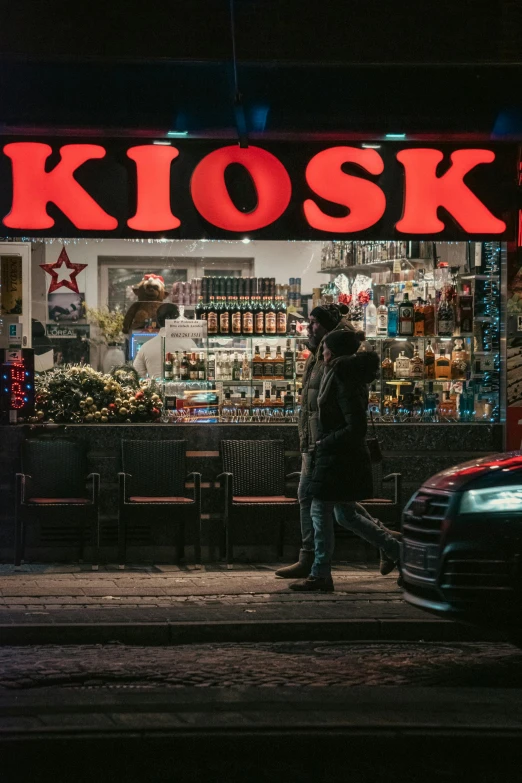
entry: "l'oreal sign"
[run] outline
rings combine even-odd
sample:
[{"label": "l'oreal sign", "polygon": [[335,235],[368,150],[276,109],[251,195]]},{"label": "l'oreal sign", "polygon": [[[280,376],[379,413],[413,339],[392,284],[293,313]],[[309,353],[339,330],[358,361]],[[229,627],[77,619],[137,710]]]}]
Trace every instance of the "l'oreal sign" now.
[{"label": "l'oreal sign", "polygon": [[243,147],[191,140],[169,146],[117,141],[89,143],[8,140],[0,146],[0,234],[12,236],[106,236],[184,238],[254,238],[275,239],[374,238],[501,239],[514,238],[516,208],[517,160],[516,145],[384,144],[378,149],[364,148],[353,142],[331,144],[283,142]]}]

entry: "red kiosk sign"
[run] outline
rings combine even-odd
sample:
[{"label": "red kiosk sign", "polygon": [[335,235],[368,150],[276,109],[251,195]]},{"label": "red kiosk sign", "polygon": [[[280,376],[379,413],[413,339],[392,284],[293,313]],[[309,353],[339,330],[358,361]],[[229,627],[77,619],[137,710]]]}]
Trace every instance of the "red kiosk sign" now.
[{"label": "red kiosk sign", "polygon": [[[376,233],[391,236],[477,237],[506,238],[510,232],[506,218],[508,204],[499,202],[498,192],[504,190],[509,174],[504,154],[499,165],[496,150],[480,147],[442,149],[424,146],[386,147],[383,151],[347,144],[306,148],[299,160],[281,144],[287,165],[276,152],[259,146],[226,145],[208,150],[208,145],[189,142],[182,146],[131,145],[114,151],[108,144],[67,143],[54,146],[38,141],[11,141],[2,146],[3,162],[9,161],[9,167],[0,165],[0,205],[9,203],[9,207],[0,217],[4,233],[16,235],[38,232],[61,235],[85,233],[107,236],[165,235],[180,238],[210,236],[256,235],[263,238],[318,239],[327,236],[341,238]],[[243,193],[255,194],[249,207],[230,191],[230,172],[243,181]],[[402,203],[397,209],[398,192]],[[516,182],[515,163],[512,180]]]}]

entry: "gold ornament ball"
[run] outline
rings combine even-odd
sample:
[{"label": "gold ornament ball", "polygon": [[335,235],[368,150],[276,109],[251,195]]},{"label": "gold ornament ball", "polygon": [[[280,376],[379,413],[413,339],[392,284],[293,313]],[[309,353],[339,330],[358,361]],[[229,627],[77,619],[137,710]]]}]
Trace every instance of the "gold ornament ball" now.
[{"label": "gold ornament ball", "polygon": [[138,412],[141,414],[145,413],[146,411],[147,410],[145,405],[141,404],[138,407]]},{"label": "gold ornament ball", "polygon": [[89,421],[87,422],[93,421],[94,415],[90,413],[89,413],[85,415],[85,421]]},{"label": "gold ornament ball", "polygon": [[130,396],[132,397],[129,397],[129,403],[132,404],[136,402],[136,398],[134,396]]},{"label": "gold ornament ball", "polygon": [[121,406],[122,402],[122,401],[121,397],[116,397],[114,401],[114,402],[117,406]]},{"label": "gold ornament ball", "polygon": [[134,405],[130,405],[129,409],[129,413],[131,414],[135,414],[137,410],[136,406]]},{"label": "gold ornament ball", "polygon": [[94,401],[92,397],[87,397],[85,401],[86,405],[90,406],[93,405]]},{"label": "gold ornament ball", "polygon": [[159,396],[156,394],[152,394],[151,400],[155,401],[159,400]]},{"label": "gold ornament ball", "polygon": [[94,419],[99,420],[101,417],[101,413],[98,411],[97,411],[92,415],[94,415]]},{"label": "gold ornament ball", "polygon": [[109,412],[108,410],[109,409],[105,407],[100,410],[102,416],[107,416]]},{"label": "gold ornament ball", "polygon": [[122,416],[126,416],[128,412],[126,408],[125,407],[121,407],[119,411],[119,414]]},{"label": "gold ornament ball", "polygon": [[36,416],[32,416],[30,417],[29,417],[28,421],[33,424],[38,422],[38,418]]},{"label": "gold ornament ball", "polygon": [[110,390],[110,386],[106,385],[103,387],[103,391],[106,393],[108,393]]},{"label": "gold ornament ball", "polygon": [[107,423],[108,421],[108,417],[106,415],[102,415],[100,421],[103,423]]},{"label": "gold ornament ball", "polygon": [[84,400],[80,400],[79,402],[79,406],[82,408],[84,408],[86,404]]},{"label": "gold ornament ball", "polygon": [[42,411],[37,411],[37,418],[41,420],[42,419],[44,418],[44,412]]}]

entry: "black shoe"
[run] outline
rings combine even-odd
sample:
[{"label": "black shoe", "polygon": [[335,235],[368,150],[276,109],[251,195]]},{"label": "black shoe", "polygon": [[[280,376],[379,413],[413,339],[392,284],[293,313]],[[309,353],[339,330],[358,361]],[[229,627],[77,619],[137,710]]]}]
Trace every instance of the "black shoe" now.
[{"label": "black shoe", "polygon": [[331,576],[324,578],[309,576],[306,580],[294,583],[289,586],[290,590],[301,592],[312,592],[316,591],[327,592],[334,592],[334,584]]}]

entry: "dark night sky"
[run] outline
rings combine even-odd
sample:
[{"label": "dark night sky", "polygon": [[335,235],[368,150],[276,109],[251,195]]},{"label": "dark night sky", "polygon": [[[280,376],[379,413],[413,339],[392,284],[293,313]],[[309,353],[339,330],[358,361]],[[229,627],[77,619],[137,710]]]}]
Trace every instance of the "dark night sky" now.
[{"label": "dark night sky", "polygon": [[[518,59],[522,9],[522,3],[511,0],[328,0],[235,0],[238,59],[247,60],[286,60],[332,62],[480,62]],[[136,3],[131,0],[91,0],[84,2],[0,0],[0,55],[45,58],[81,57],[229,59],[230,53],[229,0],[174,0]]]}]

